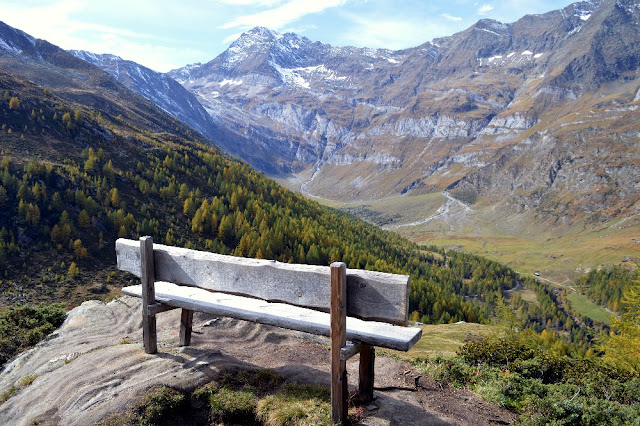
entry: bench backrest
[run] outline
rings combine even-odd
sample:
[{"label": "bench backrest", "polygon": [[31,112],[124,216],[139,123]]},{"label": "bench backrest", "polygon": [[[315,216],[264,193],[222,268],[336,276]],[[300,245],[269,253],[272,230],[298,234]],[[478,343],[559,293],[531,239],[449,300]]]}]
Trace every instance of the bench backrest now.
[{"label": "bench backrest", "polygon": [[[330,268],[326,266],[281,263],[277,261],[236,257],[163,245],[154,243],[155,280],[203,288],[208,290],[248,296],[270,301],[282,302],[328,312],[330,307]],[[362,270],[347,269],[347,315],[367,320],[377,320],[399,325],[407,325],[410,276]],[[119,238],[116,242],[117,263],[119,269],[141,277],[140,241]]]}]

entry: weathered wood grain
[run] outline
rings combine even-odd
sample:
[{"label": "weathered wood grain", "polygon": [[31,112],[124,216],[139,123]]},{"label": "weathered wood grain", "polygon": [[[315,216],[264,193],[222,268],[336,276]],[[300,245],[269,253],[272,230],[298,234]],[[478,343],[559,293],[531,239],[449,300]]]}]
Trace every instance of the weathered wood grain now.
[{"label": "weathered wood grain", "polygon": [[362,344],[346,344],[341,350],[340,355],[341,359],[346,361],[360,352],[360,351],[363,346]]},{"label": "weathered wood grain", "polygon": [[140,273],[142,289],[142,309],[143,337],[145,352],[151,354],[157,352],[156,317],[149,313],[149,306],[155,305],[155,296],[154,283],[155,285],[153,243],[151,237],[142,237],[138,244],[138,250],[140,257]]},{"label": "weathered wood grain", "polygon": [[[198,288],[181,286],[165,282],[155,282],[155,296],[157,301],[164,304],[197,311],[291,329],[329,337],[330,333],[330,317],[328,313],[281,303],[268,302],[263,300],[216,292],[212,292]],[[408,351],[420,338],[423,331],[419,328],[396,326],[391,324],[372,321],[365,321],[347,316],[347,340],[354,342],[403,351]],[[140,285],[136,285],[122,288],[123,293],[140,298],[142,290]]]},{"label": "weathered wood grain", "polygon": [[147,311],[148,315],[156,315],[159,313],[166,312],[174,309],[178,309],[177,307],[173,306],[164,305],[155,301],[157,302],[148,306],[147,307]]},{"label": "weathered wood grain", "polygon": [[[325,266],[290,264],[261,259],[252,259],[229,256],[162,245],[154,243],[155,266],[155,280],[199,287],[213,291],[252,296],[270,301],[279,301],[329,312],[329,299],[330,269]],[[353,269],[347,269],[347,315],[369,320],[377,320],[405,326],[408,320],[409,276]],[[118,268],[140,277],[141,269],[139,243],[133,240],[117,239],[116,244]]]},{"label": "weathered wood grain", "polygon": [[341,262],[333,262],[330,267],[330,316],[331,330],[330,335],[331,347],[331,418],[333,423],[341,425],[345,423],[347,419],[347,400],[348,392],[347,385],[346,362],[341,356],[341,352],[346,343],[346,265]]},{"label": "weathered wood grain", "polygon": [[180,330],[179,336],[180,346],[189,346],[191,343],[191,338],[193,318],[193,311],[186,309],[182,309],[181,315]]}]

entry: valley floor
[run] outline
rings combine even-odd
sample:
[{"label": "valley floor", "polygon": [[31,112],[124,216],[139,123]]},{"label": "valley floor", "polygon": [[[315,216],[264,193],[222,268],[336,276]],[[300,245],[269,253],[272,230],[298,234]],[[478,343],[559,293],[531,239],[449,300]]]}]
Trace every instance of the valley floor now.
[{"label": "valley floor", "polygon": [[[615,265],[631,268],[640,260],[640,215],[600,222],[591,223],[583,219],[568,224],[541,217],[528,210],[518,214],[506,214],[494,205],[482,201],[469,205],[455,198],[447,192],[418,195],[401,195],[375,200],[351,201],[331,200],[317,197],[305,192],[303,183],[306,176],[281,179],[280,183],[322,204],[343,210],[380,227],[394,231],[419,244],[436,246],[471,253],[503,263],[521,274],[534,276],[542,282],[571,290],[570,302],[575,311],[600,322],[609,323],[611,312],[589,300],[572,286],[575,279],[596,268]],[[518,291],[524,299],[532,297],[525,291]]]},{"label": "valley floor", "polygon": [[[506,214],[494,205],[480,202],[470,205],[456,199],[447,192],[422,195],[400,195],[376,200],[350,201],[330,200],[302,193],[323,204],[343,210],[379,226],[399,233],[417,243],[465,251],[498,261],[521,273],[530,274],[539,273],[539,278],[554,285],[570,286],[575,278],[603,265],[631,265],[640,258],[640,215],[594,223],[579,219],[572,223],[564,223],[537,216],[531,211],[514,214]],[[296,191],[300,191],[302,178],[293,178],[278,181]]]}]

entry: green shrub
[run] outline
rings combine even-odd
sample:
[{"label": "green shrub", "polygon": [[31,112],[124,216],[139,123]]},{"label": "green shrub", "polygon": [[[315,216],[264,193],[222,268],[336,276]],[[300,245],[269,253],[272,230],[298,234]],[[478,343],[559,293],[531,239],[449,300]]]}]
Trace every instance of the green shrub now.
[{"label": "green shrub", "polygon": [[16,354],[36,344],[62,324],[66,316],[66,312],[62,304],[58,304],[46,305],[42,304],[37,306],[21,305],[17,305],[0,314],[0,366],[4,364]]},{"label": "green shrub", "polygon": [[526,360],[532,358],[536,355],[536,351],[530,347],[529,343],[516,337],[510,337],[502,339],[495,337],[488,337],[481,340],[469,342],[461,347],[458,351],[458,355],[467,362],[471,364],[478,363],[483,363],[491,366],[502,367],[508,367],[510,363],[516,360]]},{"label": "green shrub", "polygon": [[244,390],[232,390],[226,387],[222,387],[209,396],[209,401],[211,410],[211,414],[214,419],[223,421],[224,423],[241,424],[252,424],[256,422],[256,397],[254,391]]},{"label": "green shrub", "polygon": [[456,357],[452,359],[417,360],[415,365],[441,382],[458,386],[468,386],[487,400],[520,414],[519,422],[531,425],[591,425],[604,424],[637,425],[640,421],[640,375],[605,364],[600,358],[577,359],[555,353],[544,347],[544,341],[528,333],[520,333],[501,339],[493,335],[480,341],[469,342],[460,348]]},{"label": "green shrub", "polygon": [[565,371],[571,368],[573,363],[566,357],[562,357],[557,355],[539,350],[532,350],[531,354],[533,357],[526,359],[515,359],[510,366],[511,370],[515,371],[527,378],[538,379],[545,383],[554,383],[563,379]]},{"label": "green shrub", "polygon": [[433,362],[434,367],[430,373],[435,380],[441,384],[450,384],[456,387],[463,387],[470,383],[473,379],[477,370],[476,368],[470,365],[460,358],[446,359],[436,357]]},{"label": "green shrub", "polygon": [[158,389],[153,391],[147,395],[144,403],[140,406],[139,411],[140,418],[138,423],[144,425],[150,425],[157,424],[166,420],[166,418],[187,407],[187,400],[182,392],[176,390],[166,386],[163,386]]}]

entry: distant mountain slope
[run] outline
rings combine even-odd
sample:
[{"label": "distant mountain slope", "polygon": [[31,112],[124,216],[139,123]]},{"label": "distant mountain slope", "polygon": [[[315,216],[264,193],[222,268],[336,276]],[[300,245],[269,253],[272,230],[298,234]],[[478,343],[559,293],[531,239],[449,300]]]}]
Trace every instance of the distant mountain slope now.
[{"label": "distant mountain slope", "polygon": [[172,79],[164,74],[156,72],[134,62],[124,60],[117,56],[106,54],[97,55],[86,51],[73,50],[68,52],[94,65],[107,72],[126,87],[152,101],[158,106],[167,112],[205,135],[213,124],[211,118],[193,95]]},{"label": "distant mountain slope", "polygon": [[128,61],[114,55],[106,54],[95,54],[90,52],[73,50],[70,53],[79,58],[98,67],[109,74],[126,87],[154,103],[169,114],[198,131],[212,143],[228,153],[238,156],[243,152],[245,159],[258,166],[262,170],[276,175],[279,171],[279,166],[265,160],[269,157],[258,149],[251,152],[239,151],[239,147],[247,146],[251,144],[245,136],[228,130],[225,126],[217,122],[212,117],[192,94],[168,75],[156,72],[132,61]]},{"label": "distant mountain slope", "polygon": [[640,189],[637,184],[640,137],[640,79],[636,76],[640,61],[640,6],[633,0],[591,0],[541,15],[527,15],[511,25],[483,19],[465,31],[401,51],[331,46],[291,34],[280,34],[258,27],[242,35],[229,49],[208,63],[175,70],[168,73],[193,93],[215,119],[237,134],[249,136],[249,144],[237,148],[241,157],[257,149],[267,153],[271,164],[282,164],[281,171],[300,173],[303,192],[334,199],[373,199],[401,193],[420,193],[447,190],[468,200],[498,200],[507,210],[533,208],[545,215],[571,221],[600,211],[605,217],[630,215],[637,211]]},{"label": "distant mountain slope", "polygon": [[[115,117],[120,114],[126,118],[138,121],[154,128],[158,128],[171,120],[167,114],[157,109],[154,104],[118,83],[106,73],[92,65],[43,40],[33,38],[25,33],[0,22],[0,69],[15,74],[44,87],[70,102],[80,102]],[[186,126],[181,126],[184,133],[189,131]]]}]

